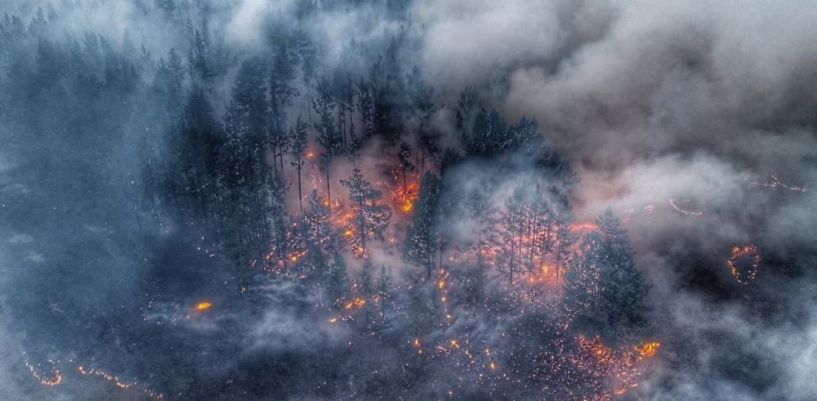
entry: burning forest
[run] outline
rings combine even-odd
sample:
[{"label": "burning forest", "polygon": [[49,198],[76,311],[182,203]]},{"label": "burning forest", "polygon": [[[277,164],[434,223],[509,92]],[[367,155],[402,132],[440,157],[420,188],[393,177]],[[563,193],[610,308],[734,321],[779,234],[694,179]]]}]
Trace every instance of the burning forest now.
[{"label": "burning forest", "polygon": [[809,35],[817,8],[805,4],[755,5],[739,11],[712,4],[511,1],[503,6],[457,1],[219,1],[145,0],[27,2],[14,0],[0,7],[0,189],[0,322],[0,398],[12,400],[515,400],[603,401],[624,400],[814,400],[817,390],[809,375],[817,359],[814,181],[817,177],[817,48]]}]

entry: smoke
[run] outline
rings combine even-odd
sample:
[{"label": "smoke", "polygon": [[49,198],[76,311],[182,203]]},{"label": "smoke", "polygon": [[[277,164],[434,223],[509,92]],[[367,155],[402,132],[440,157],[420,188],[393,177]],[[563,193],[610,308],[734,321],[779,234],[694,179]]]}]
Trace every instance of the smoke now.
[{"label": "smoke", "polygon": [[[479,87],[511,116],[534,116],[543,125],[545,136],[572,161],[581,180],[574,194],[579,219],[591,220],[609,207],[629,220],[628,227],[642,268],[650,274],[656,323],[667,328],[662,338],[682,345],[696,360],[686,361],[682,351],[669,357],[665,379],[644,390],[644,399],[808,399],[815,389],[801,380],[809,353],[813,351],[813,317],[798,310],[813,308],[814,300],[780,293],[806,294],[813,279],[813,239],[806,238],[814,225],[813,165],[816,55],[811,21],[817,8],[803,1],[780,6],[756,1],[736,8],[734,4],[698,2],[571,2],[520,2],[495,7],[489,4],[417,3],[415,16],[428,22],[422,57],[427,76],[441,88]],[[758,242],[764,259],[757,289],[739,289],[732,286],[726,263],[731,245]],[[768,318],[781,323],[780,327],[760,320],[756,307],[740,307],[745,304],[775,304]],[[806,187],[806,193],[768,186],[774,176],[789,187]],[[760,301],[750,292],[765,292]]]}]

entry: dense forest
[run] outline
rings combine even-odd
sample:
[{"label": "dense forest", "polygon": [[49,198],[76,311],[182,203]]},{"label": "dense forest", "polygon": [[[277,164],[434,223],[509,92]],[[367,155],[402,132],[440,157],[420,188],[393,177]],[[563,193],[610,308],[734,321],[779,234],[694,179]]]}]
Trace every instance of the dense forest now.
[{"label": "dense forest", "polygon": [[[675,281],[656,279],[659,250],[636,250],[629,232],[644,225],[663,226],[668,218],[685,227],[710,215],[733,219],[732,212],[691,197],[625,208],[613,201],[589,210],[579,188],[587,165],[558,142],[564,126],[510,111],[496,100],[511,91],[505,75],[477,84],[439,87],[415,52],[423,45],[414,32],[414,1],[292,1],[266,17],[252,46],[236,46],[223,19],[243,2],[143,1],[128,2],[131,21],[121,35],[73,28],[72,19],[101,5],[75,2],[20,6],[0,20],[0,192],[4,264],[19,266],[3,272],[0,317],[4,324],[0,394],[9,399],[166,400],[560,400],[665,399],[659,394],[688,394],[672,372],[710,363],[693,359],[699,340],[719,344],[715,327],[685,339],[680,317],[666,324],[668,286],[698,293],[712,302],[730,303],[777,316],[787,303],[774,288],[787,278],[806,276],[810,250],[770,251],[760,235],[740,238],[703,256],[684,256],[668,234],[657,235],[677,263],[694,267],[671,271]],[[745,350],[723,360],[726,380],[749,376],[748,390],[774,395],[776,377],[763,369],[757,351]],[[743,206],[774,205],[789,196],[810,196],[810,188],[771,176],[771,180],[746,183],[771,201],[743,200]],[[313,28],[358,9],[367,11],[358,30],[322,32]],[[758,216],[742,217],[745,224],[761,224]],[[776,273],[759,271],[766,264],[779,265]],[[701,272],[715,258],[717,273]],[[766,286],[754,280],[778,276]],[[694,314],[695,304],[677,301]]]}]

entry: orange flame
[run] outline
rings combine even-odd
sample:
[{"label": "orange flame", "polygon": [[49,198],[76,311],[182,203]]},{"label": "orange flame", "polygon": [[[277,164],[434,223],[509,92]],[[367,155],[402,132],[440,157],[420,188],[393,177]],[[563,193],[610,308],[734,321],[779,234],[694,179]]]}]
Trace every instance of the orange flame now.
[{"label": "orange flame", "polygon": [[197,303],[196,302],[195,308],[196,312],[203,313],[208,311],[212,309],[213,305],[212,301],[207,300],[203,300]]}]

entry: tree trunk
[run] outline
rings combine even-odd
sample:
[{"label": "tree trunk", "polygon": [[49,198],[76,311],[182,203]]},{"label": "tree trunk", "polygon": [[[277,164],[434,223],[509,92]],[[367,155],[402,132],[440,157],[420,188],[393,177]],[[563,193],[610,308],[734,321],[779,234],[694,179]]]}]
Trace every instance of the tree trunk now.
[{"label": "tree trunk", "polygon": [[301,161],[300,159],[296,161],[298,165],[297,170],[298,189],[299,201],[299,206],[301,214],[303,214],[302,184],[301,177],[301,171],[302,167],[301,165]]}]

